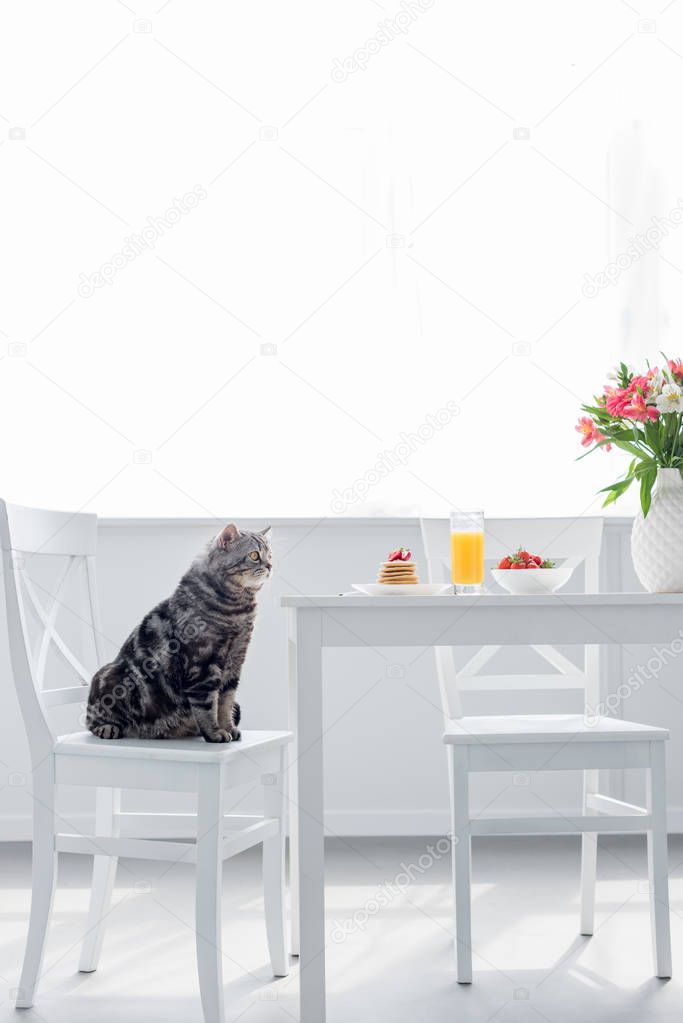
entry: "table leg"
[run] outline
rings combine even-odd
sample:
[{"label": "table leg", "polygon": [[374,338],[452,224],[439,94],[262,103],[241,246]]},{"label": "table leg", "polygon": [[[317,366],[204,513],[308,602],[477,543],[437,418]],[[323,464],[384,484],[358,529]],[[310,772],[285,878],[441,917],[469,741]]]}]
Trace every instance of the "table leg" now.
[{"label": "table leg", "polygon": [[295,736],[289,746],[288,795],[289,873],[291,943],[291,954],[299,957],[299,874],[298,807],[298,772],[297,763],[298,753],[297,730],[297,668],[296,664],[297,644],[296,630],[297,626],[297,616],[294,608],[287,611],[288,637],[288,676],[289,698],[289,728]]},{"label": "table leg", "polygon": [[296,612],[294,665],[296,676],[296,718],[297,758],[294,772],[298,778],[294,810],[297,819],[298,853],[300,968],[300,1023],[325,1023],[325,925],[324,878],[323,709],[322,680],[322,615],[318,609],[298,608]]}]

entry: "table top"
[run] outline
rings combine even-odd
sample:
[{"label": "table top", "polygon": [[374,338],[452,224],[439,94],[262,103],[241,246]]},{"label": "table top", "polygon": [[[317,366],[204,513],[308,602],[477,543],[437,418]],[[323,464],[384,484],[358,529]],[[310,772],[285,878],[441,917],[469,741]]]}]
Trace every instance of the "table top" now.
[{"label": "table top", "polygon": [[537,595],[519,595],[505,594],[418,596],[402,595],[370,596],[360,593],[320,595],[288,594],[281,597],[281,606],[293,608],[327,608],[332,609],[355,608],[432,608],[462,610],[473,606],[478,608],[516,606],[569,608],[634,606],[647,607],[680,605],[683,610],[683,593],[647,593],[641,592],[623,593],[556,593]]}]

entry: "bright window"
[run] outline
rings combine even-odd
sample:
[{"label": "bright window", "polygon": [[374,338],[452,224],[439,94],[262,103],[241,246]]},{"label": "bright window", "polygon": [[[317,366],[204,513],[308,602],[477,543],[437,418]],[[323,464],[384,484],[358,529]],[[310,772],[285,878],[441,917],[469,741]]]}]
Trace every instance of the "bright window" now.
[{"label": "bright window", "polygon": [[[683,230],[674,230],[628,263],[629,241],[681,204],[679,102],[683,80],[683,3],[651,16],[623,0],[573,4],[357,0],[345,3],[124,3],[46,2],[3,7],[0,49],[3,256],[0,370],[4,494],[22,502],[124,515],[444,513],[449,505],[479,505],[496,514],[569,514],[599,507],[593,493],[621,473],[622,456],[597,453],[578,466],[577,410],[617,360],[679,353]],[[590,281],[621,255],[615,281],[593,292]]]}]

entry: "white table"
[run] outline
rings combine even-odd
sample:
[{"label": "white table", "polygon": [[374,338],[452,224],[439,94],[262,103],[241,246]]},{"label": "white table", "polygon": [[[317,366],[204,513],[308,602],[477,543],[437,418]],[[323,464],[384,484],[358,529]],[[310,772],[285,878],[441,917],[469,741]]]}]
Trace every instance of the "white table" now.
[{"label": "white table", "polygon": [[616,594],[560,594],[532,597],[502,595],[421,597],[344,595],[338,596],[286,596],[281,599],[289,614],[290,727],[296,734],[293,748],[291,822],[293,950],[300,953],[300,1023],[325,1023],[324,799],[323,778],[323,708],[322,653],[324,648],[410,646],[416,647],[554,644],[642,644],[671,642],[683,627],[683,594]]}]

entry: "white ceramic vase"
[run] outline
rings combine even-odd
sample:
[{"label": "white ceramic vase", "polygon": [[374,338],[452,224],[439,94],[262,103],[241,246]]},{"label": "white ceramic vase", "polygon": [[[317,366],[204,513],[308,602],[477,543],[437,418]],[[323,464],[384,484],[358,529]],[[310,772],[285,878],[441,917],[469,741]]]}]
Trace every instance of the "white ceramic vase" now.
[{"label": "white ceramic vase", "polygon": [[637,577],[648,592],[683,592],[683,479],[678,469],[659,467],[650,509],[646,518],[640,510],[634,520],[631,540],[632,558]]}]

